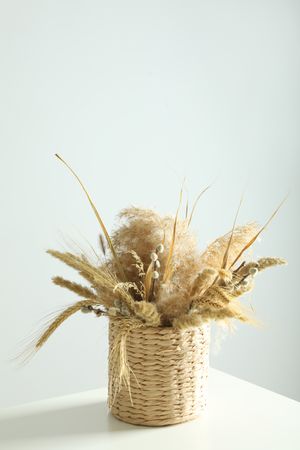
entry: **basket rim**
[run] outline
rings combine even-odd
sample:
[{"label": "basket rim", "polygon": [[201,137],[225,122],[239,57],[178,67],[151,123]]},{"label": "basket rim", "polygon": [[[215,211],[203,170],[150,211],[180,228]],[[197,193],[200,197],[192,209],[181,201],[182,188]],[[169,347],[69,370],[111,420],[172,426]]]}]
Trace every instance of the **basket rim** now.
[{"label": "basket rim", "polygon": [[135,320],[137,324],[139,322],[139,326],[133,329],[134,331],[141,330],[152,330],[157,332],[170,333],[176,333],[183,334],[187,332],[190,332],[196,329],[200,329],[210,327],[210,323],[209,322],[205,322],[199,326],[192,326],[188,328],[184,329],[176,328],[172,326],[151,326],[144,323],[137,319],[135,319],[131,317],[123,317],[109,316],[108,319],[109,319],[109,323],[128,323],[133,320]]}]

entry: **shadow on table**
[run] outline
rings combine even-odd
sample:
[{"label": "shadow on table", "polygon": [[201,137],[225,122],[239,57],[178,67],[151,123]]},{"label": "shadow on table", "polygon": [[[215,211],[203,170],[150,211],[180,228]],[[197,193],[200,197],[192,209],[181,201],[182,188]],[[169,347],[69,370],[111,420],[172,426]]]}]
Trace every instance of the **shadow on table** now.
[{"label": "shadow on table", "polygon": [[58,410],[41,411],[34,413],[20,415],[9,418],[0,419],[0,441],[20,439],[44,438],[67,435],[99,434],[107,432],[123,432],[137,429],[137,427],[127,424],[116,419],[108,412],[106,402],[102,402],[57,409]]}]

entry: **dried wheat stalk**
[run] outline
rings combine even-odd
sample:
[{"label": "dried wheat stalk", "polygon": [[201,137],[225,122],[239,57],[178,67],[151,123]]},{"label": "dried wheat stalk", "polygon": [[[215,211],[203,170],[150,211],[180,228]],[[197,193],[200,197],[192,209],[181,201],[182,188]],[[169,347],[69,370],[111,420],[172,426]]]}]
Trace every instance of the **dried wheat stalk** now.
[{"label": "dried wheat stalk", "polygon": [[42,346],[59,326],[67,319],[72,315],[83,308],[89,306],[99,304],[95,301],[90,299],[88,300],[82,300],[67,308],[56,317],[47,328],[37,341],[35,346],[38,350]]},{"label": "dried wheat stalk", "polygon": [[58,276],[52,278],[53,283],[59,286],[67,289],[73,292],[86,299],[96,299],[97,297],[95,293],[89,288],[85,286],[83,286],[77,283],[70,281]]}]

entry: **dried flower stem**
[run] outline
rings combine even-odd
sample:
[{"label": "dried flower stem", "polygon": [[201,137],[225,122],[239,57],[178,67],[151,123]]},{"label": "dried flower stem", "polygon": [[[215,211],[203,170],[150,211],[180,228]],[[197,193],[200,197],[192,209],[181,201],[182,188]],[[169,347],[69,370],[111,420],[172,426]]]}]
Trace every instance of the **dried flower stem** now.
[{"label": "dried flower stem", "polygon": [[100,234],[99,237],[99,242],[101,250],[104,256],[106,256],[106,247],[104,239],[102,234]]},{"label": "dried flower stem", "polygon": [[[195,201],[192,208],[190,216],[188,222],[188,227],[190,226],[195,210],[198,203],[203,194],[212,186],[210,185],[209,185],[200,192]],[[186,214],[187,216],[187,211]]]},{"label": "dried flower stem", "polygon": [[165,271],[163,277],[163,283],[165,283],[171,278],[172,274],[172,258],[173,256],[176,237],[176,232],[178,217],[182,201],[183,189],[182,187],[181,189],[179,198],[179,202],[177,210],[174,221],[173,229],[172,238],[166,263],[165,267]]}]

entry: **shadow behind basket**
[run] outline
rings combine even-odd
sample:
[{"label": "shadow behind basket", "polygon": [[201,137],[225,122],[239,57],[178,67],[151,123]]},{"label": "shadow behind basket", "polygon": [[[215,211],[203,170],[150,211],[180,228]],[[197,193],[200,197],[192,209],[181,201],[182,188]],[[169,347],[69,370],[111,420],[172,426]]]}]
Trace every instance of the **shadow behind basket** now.
[{"label": "shadow behind basket", "polygon": [[[160,426],[180,423],[197,418],[206,405],[206,395],[209,358],[209,344],[210,328],[207,323],[198,328],[193,328],[185,330],[179,330],[169,327],[162,328],[144,326],[132,329],[128,332],[126,342],[127,360],[131,370],[130,381],[131,399],[127,387],[123,385],[112,402],[112,392],[108,391],[111,413],[118,419],[133,424],[149,426]],[[126,319],[110,318],[109,329],[109,351],[112,351],[114,341],[126,323]],[[109,363],[109,380],[112,380],[112,369]]]}]

